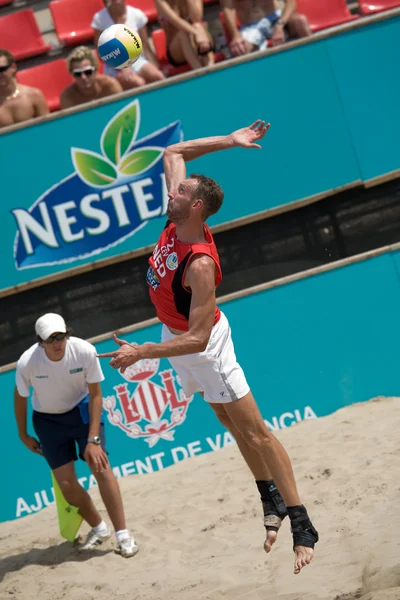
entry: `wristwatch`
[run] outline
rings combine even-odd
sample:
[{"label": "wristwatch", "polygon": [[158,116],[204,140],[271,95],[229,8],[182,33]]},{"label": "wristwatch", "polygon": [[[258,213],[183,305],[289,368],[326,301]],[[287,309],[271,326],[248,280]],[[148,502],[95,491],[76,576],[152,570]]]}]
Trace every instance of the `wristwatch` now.
[{"label": "wristwatch", "polygon": [[89,443],[93,443],[97,445],[99,445],[101,444],[101,440],[99,436],[93,436],[95,437],[88,438],[87,442]]}]

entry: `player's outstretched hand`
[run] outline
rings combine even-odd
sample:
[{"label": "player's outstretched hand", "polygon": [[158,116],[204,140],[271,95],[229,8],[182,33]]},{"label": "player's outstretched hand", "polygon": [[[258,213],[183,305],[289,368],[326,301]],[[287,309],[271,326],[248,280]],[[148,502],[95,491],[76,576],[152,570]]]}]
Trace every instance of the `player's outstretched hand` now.
[{"label": "player's outstretched hand", "polygon": [[263,138],[270,127],[270,123],[266,123],[262,120],[256,120],[252,125],[244,128],[239,129],[231,134],[231,138],[235,146],[247,148],[261,148],[261,144],[255,143],[259,141]]},{"label": "player's outstretched hand", "polygon": [[142,358],[139,352],[139,346],[136,344],[132,344],[120,339],[114,334],[114,340],[120,347],[115,351],[106,353],[98,354],[98,358],[111,358],[110,365],[111,366],[116,369],[120,369],[123,374],[128,366],[132,365]]}]

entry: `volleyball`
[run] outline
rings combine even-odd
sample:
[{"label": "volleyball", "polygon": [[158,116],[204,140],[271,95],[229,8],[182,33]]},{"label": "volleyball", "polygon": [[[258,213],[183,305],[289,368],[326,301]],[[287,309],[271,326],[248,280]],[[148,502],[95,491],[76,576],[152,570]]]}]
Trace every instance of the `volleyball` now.
[{"label": "volleyball", "polygon": [[116,69],[121,69],[132,65],[139,57],[142,51],[142,42],[137,32],[122,24],[115,24],[104,30],[100,36],[98,43],[98,50],[101,60],[107,65]]}]

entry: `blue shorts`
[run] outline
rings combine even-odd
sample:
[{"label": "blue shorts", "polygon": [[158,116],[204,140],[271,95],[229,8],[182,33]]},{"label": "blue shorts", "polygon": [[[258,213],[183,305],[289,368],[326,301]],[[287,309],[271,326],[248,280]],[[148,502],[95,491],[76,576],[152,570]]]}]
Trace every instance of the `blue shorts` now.
[{"label": "blue shorts", "polygon": [[[274,12],[255,22],[241,26],[240,31],[242,37],[248,42],[254,46],[259,50],[265,50],[268,46],[268,42],[273,36],[275,25],[282,15],[282,10],[279,9]],[[287,38],[286,31],[285,27],[285,37]]]},{"label": "blue shorts", "polygon": [[[83,460],[86,447],[89,430],[89,420],[85,418],[85,414],[82,413],[79,405],[70,411],[61,414],[45,413],[33,411],[33,426],[42,448],[43,454],[49,465],[52,470],[78,459],[78,455]],[[101,422],[99,434],[102,448],[106,452],[104,428],[104,424]]]}]

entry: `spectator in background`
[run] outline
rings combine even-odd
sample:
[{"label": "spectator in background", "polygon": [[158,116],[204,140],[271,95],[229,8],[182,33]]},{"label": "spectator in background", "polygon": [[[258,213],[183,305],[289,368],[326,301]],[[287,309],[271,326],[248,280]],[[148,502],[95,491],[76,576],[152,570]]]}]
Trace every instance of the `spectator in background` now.
[{"label": "spectator in background", "polygon": [[96,48],[101,33],[108,27],[114,24],[125,24],[133,30],[138,32],[141,38],[143,47],[143,53],[139,58],[132,66],[119,70],[110,67],[105,64],[104,74],[117,78],[124,90],[142,86],[148,83],[159,81],[164,79],[165,77],[158,67],[157,60],[149,44],[147,30],[146,26],[148,21],[147,17],[141,10],[125,4],[125,0],[103,0],[106,7],[94,15],[91,26],[94,31],[94,43]]},{"label": "spectator in background", "polygon": [[17,68],[13,55],[6,50],[0,48],[0,127],[4,127],[42,116],[47,115],[49,111],[46,100],[42,92],[38,89],[19,84],[16,79],[16,74]]},{"label": "spectator in background", "polygon": [[76,81],[64,89],[60,97],[61,105],[62,109],[68,108],[118,93],[123,91],[121,84],[114,78],[104,75],[97,74],[98,63],[92,50],[85,46],[79,46],[73,50],[67,58],[68,67],[70,72]]},{"label": "spectator in background", "polygon": [[214,64],[214,56],[212,50],[212,40],[203,21],[203,0],[154,0],[159,17],[159,23],[166,33],[168,59],[172,65],[177,66],[188,63],[192,69],[196,69]]},{"label": "spectator in background", "polygon": [[[220,0],[224,13],[225,23],[229,39],[229,46],[232,56],[240,56],[256,50],[264,50],[269,44],[275,46],[283,44],[289,37],[294,38],[306,37],[311,35],[310,27],[306,16],[296,13],[296,0],[284,0],[283,9],[279,8],[278,0]],[[240,24],[238,29],[237,18]]]}]

